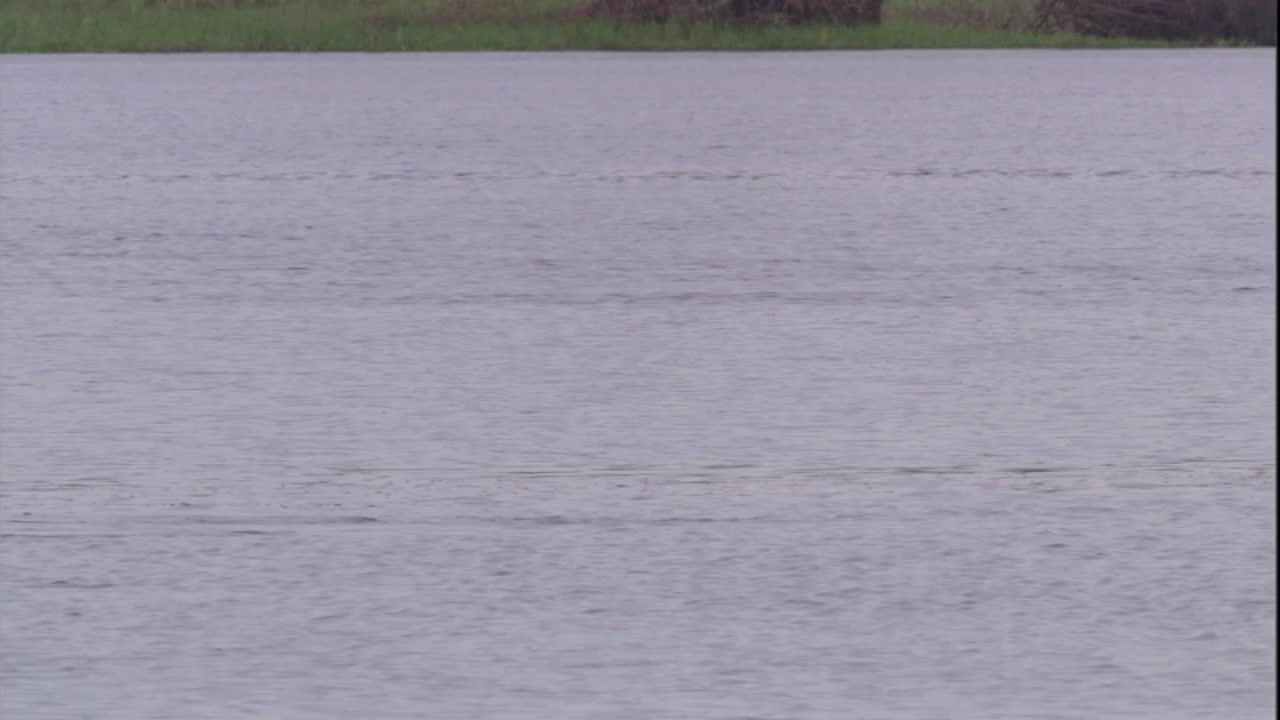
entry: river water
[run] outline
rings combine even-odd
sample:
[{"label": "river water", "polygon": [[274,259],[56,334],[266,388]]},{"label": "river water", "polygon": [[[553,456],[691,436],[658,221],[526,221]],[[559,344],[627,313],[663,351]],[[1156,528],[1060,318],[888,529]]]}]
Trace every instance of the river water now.
[{"label": "river water", "polygon": [[856,53],[6,57],[0,65],[0,189],[3,224],[0,471],[0,717],[33,719],[370,718],[570,720],[1271,718],[1275,710],[1275,54],[1273,50]]}]

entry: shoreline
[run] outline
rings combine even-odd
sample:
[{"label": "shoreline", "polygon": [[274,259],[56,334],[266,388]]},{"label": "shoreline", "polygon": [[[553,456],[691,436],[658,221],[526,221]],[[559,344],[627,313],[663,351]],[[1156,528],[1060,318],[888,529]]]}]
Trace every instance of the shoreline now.
[{"label": "shoreline", "polygon": [[416,5],[395,14],[371,12],[367,6],[333,0],[252,5],[177,5],[141,0],[125,4],[118,0],[56,0],[43,4],[18,0],[0,9],[0,54],[270,52],[371,52],[566,51],[796,51],[843,50],[1172,48],[1205,46],[1191,43],[1088,36],[1070,33],[1037,34],[1006,29],[940,22],[916,17],[889,16],[879,25],[797,24],[736,25],[707,22],[644,23],[575,17],[563,0],[540,6],[489,6],[495,12],[483,12],[473,6],[464,17],[441,14],[439,7]]},{"label": "shoreline", "polygon": [[[761,15],[753,21],[718,20],[705,13],[663,23],[635,14],[640,8],[716,8],[735,0],[5,0],[0,5],[0,54],[275,52],[352,52],[619,51],[664,52],[981,49],[1118,49],[1236,47],[1276,47],[1272,44],[1214,40],[1169,40],[1089,35],[1063,31],[1073,25],[1046,19],[1043,0],[754,0],[760,2],[827,2],[874,5],[877,22],[862,24],[843,22],[788,22],[778,15]],[[620,7],[611,17],[599,17],[602,2]]]},{"label": "shoreline", "polygon": [[394,32],[365,32],[359,27],[340,28],[338,32],[281,32],[269,25],[258,31],[225,32],[220,27],[185,26],[154,32],[123,33],[80,27],[72,34],[13,31],[0,16],[0,54],[71,54],[265,52],[274,53],[307,52],[315,53],[478,52],[508,51],[529,52],[599,51],[608,52],[727,52],[869,50],[1092,49],[1154,49],[1218,47],[1213,45],[1093,37],[1064,33],[1037,35],[1017,32],[896,23],[864,27],[821,25],[798,27],[739,28],[701,24],[685,25],[625,24],[597,21],[579,21],[517,25],[476,23],[410,26]]}]

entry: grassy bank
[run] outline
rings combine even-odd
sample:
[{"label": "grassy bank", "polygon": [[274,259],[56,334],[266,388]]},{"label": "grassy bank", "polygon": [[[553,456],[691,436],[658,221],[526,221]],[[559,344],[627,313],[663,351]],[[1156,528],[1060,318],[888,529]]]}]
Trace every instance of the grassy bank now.
[{"label": "grassy bank", "polygon": [[589,17],[576,0],[0,0],[0,52],[362,51],[565,50],[773,50],[935,48],[1057,48],[1161,46],[1167,43],[1088,37],[1068,33],[1036,34],[1021,30],[1029,0],[886,0],[882,24],[861,26],[764,24],[736,25],[705,23],[621,23]]}]

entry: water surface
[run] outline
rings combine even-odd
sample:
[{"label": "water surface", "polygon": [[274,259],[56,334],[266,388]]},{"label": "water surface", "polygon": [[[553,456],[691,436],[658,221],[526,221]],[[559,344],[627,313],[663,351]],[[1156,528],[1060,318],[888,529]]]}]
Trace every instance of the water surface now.
[{"label": "water surface", "polygon": [[838,719],[1271,718],[1275,710],[1275,52],[1270,50],[1068,52],[12,57],[0,64],[0,338],[0,567],[0,716],[19,718]]}]

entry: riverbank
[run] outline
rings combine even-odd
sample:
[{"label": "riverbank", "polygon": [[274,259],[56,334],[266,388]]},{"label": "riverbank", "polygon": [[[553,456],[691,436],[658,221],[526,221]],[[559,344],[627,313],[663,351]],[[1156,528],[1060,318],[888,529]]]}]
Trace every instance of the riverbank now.
[{"label": "riverbank", "polygon": [[1092,37],[1069,33],[1038,33],[1016,30],[1025,0],[970,0],[969,5],[941,0],[889,0],[881,23],[872,25],[731,25],[712,23],[623,23],[586,16],[567,0],[494,0],[482,3],[397,0],[34,0],[10,0],[0,7],[0,53],[123,52],[398,51],[661,50],[843,50],[868,49],[1167,47],[1167,42]]}]

